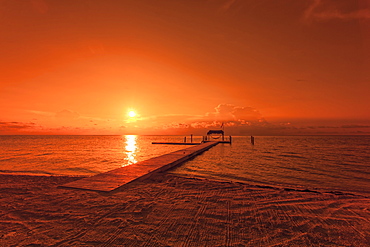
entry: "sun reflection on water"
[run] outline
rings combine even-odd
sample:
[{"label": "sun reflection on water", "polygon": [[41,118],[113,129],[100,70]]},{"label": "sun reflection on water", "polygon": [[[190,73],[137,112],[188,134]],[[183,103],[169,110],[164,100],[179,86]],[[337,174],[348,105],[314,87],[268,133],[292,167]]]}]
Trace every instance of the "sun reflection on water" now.
[{"label": "sun reflection on water", "polygon": [[137,162],[136,158],[138,146],[137,148],[137,136],[135,135],[126,135],[125,138],[125,144],[126,144],[125,148],[125,152],[127,156],[125,159],[127,161],[127,165],[129,165],[133,164]]}]

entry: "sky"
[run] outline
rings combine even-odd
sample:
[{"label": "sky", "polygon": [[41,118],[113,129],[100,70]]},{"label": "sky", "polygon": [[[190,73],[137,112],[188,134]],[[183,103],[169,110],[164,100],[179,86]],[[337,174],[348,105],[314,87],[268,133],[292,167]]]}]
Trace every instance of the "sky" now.
[{"label": "sky", "polygon": [[[366,0],[142,0],[0,0],[0,134],[103,134],[189,134],[204,135],[208,129],[218,129],[223,125],[226,134],[241,135],[370,134],[370,1]],[[127,115],[131,110],[137,114]]]}]

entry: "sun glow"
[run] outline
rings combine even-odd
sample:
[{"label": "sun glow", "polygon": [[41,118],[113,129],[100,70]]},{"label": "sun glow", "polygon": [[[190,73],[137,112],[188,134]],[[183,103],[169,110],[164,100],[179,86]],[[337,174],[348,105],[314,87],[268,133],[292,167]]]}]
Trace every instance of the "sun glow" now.
[{"label": "sun glow", "polygon": [[138,115],[137,114],[134,110],[129,110],[128,115],[130,118],[133,118]]},{"label": "sun glow", "polygon": [[132,108],[129,108],[127,111],[125,119],[126,124],[127,123],[133,123],[139,120],[140,119],[140,115]]}]

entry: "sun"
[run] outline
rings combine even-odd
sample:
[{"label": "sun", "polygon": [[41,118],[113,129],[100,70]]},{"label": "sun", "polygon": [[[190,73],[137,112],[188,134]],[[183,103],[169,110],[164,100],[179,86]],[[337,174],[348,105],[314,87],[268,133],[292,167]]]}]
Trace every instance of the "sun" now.
[{"label": "sun", "polygon": [[130,118],[133,118],[138,115],[137,114],[134,110],[129,110],[128,115]]}]

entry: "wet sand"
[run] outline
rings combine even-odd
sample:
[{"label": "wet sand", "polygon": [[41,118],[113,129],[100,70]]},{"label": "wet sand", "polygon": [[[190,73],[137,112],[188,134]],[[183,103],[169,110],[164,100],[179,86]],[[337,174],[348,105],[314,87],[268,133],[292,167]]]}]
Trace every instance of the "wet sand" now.
[{"label": "wet sand", "polygon": [[289,190],[282,188],[276,188],[182,177],[164,173],[160,173],[146,180],[132,183],[114,192],[106,193],[58,188],[57,186],[79,179],[75,177],[46,177],[11,175],[0,175],[0,246],[370,246],[370,198],[348,194]]}]

